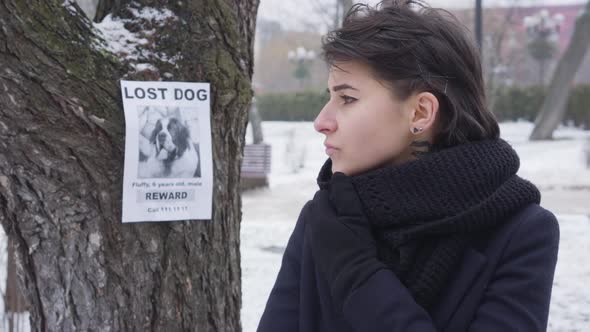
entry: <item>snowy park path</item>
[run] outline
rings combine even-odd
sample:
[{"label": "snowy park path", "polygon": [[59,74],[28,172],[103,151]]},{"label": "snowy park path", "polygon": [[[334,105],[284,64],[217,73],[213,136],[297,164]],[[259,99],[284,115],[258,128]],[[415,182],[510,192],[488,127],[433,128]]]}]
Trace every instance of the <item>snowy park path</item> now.
[{"label": "snowy park path", "polygon": [[[590,331],[590,288],[586,285],[590,280],[590,266],[588,258],[590,251],[590,218],[572,215],[557,216],[560,222],[561,237],[560,248],[553,289],[548,331],[558,332],[577,331],[581,332]],[[256,328],[279,269],[283,249],[290,234],[293,225],[288,223],[277,223],[270,225],[266,223],[242,223],[242,280],[243,298],[242,321],[244,332],[254,332]]]}]

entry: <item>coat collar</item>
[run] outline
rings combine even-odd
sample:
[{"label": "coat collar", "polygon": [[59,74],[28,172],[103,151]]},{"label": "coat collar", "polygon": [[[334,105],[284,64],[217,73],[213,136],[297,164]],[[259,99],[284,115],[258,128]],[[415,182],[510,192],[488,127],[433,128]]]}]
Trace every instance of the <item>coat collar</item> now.
[{"label": "coat collar", "polygon": [[321,168],[319,173],[317,177],[317,183],[320,189],[321,190],[325,190],[329,189],[329,183],[332,176],[332,163],[331,159],[327,159],[326,161]]}]

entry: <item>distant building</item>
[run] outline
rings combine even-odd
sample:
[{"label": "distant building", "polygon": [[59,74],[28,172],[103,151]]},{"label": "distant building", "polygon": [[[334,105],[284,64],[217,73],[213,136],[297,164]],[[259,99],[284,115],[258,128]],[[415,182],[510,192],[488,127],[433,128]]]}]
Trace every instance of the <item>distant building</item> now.
[{"label": "distant building", "polygon": [[279,38],[283,34],[283,30],[281,24],[277,21],[260,18],[259,17],[256,24],[255,41],[255,51],[257,51],[261,48],[267,46],[268,42],[275,38]]},{"label": "distant building", "polygon": [[[484,34],[483,63],[487,80],[492,74],[497,82],[522,86],[538,84],[539,78],[539,65],[531,57],[527,48],[527,39],[524,18],[546,9],[551,16],[558,13],[564,16],[558,36],[558,51],[551,61],[547,62],[544,74],[546,84],[550,79],[557,62],[569,44],[574,29],[576,17],[584,10],[584,4],[570,5],[520,7],[493,7],[484,9]],[[283,28],[280,22],[261,18],[257,22],[255,42],[255,62],[253,82],[256,93],[293,92],[300,90],[298,82],[293,76],[294,65],[287,60],[288,52],[300,46],[313,50],[318,54],[321,52],[321,33],[318,29],[314,31],[290,31]],[[308,90],[324,91],[328,73],[325,63],[319,57],[311,66],[311,76],[305,86]],[[574,84],[590,84],[590,52],[589,50],[574,79]],[[469,9],[455,9],[451,11],[470,31],[474,31],[474,8]],[[492,35],[503,35],[500,47],[493,44]]]},{"label": "distant building", "polygon": [[[254,68],[253,83],[255,94],[293,92],[298,92],[302,90],[301,82],[294,75],[296,65],[288,60],[288,53],[295,50],[299,47],[303,47],[307,50],[312,50],[318,55],[321,50],[321,34],[317,32],[283,30],[279,21],[262,20],[257,22],[257,29],[255,39]],[[302,85],[304,90],[324,91],[328,75],[326,64],[317,56],[309,65],[309,76]]]}]

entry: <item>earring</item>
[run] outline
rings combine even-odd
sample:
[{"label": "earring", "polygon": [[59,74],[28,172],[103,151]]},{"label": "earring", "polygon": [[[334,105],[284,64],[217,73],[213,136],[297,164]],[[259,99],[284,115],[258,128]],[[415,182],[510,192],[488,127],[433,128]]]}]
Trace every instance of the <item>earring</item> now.
[{"label": "earring", "polygon": [[412,133],[416,134],[417,133],[423,131],[423,128],[418,128],[414,127],[412,130]]}]

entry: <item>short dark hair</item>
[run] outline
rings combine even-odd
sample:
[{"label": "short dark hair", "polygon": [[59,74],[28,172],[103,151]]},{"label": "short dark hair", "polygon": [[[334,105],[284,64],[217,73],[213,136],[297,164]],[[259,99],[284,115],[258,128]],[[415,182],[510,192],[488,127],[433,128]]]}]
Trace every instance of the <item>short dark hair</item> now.
[{"label": "short dark hair", "polygon": [[336,62],[347,61],[360,61],[369,65],[377,79],[391,86],[396,96],[403,101],[416,92],[431,92],[436,96],[440,105],[434,142],[435,146],[442,148],[473,141],[499,138],[499,127],[497,121],[488,108],[486,102],[483,77],[479,53],[472,38],[468,36],[467,29],[450,13],[442,9],[431,8],[418,1],[408,0],[404,1],[389,0],[380,3],[374,7],[363,4],[356,4],[348,11],[341,28],[331,31],[322,38],[322,56],[329,66],[336,66]]}]

